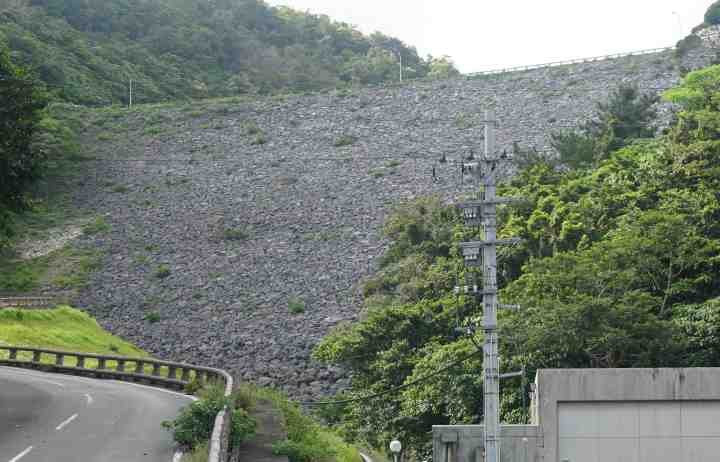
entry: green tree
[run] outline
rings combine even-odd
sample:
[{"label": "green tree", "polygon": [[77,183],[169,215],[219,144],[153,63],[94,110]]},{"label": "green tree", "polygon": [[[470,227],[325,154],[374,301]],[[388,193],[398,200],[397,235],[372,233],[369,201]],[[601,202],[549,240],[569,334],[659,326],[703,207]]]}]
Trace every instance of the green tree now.
[{"label": "green tree", "polygon": [[[664,96],[678,105],[677,122],[666,135],[650,140],[629,142],[634,136],[648,136],[645,125],[613,126],[619,118],[599,118],[598,125],[612,128],[602,144],[622,147],[607,153],[582,169],[561,169],[539,157],[531,160],[501,188],[501,195],[521,197],[525,200],[500,209],[501,236],[522,236],[522,244],[499,251],[499,281],[503,302],[521,304],[521,312],[501,312],[502,371],[527,367],[526,384],[538,368],[703,366],[716,365],[720,354],[718,330],[720,287],[720,136],[720,70],[720,66],[688,74],[680,86]],[[459,242],[483,237],[459,224],[457,212],[448,206],[421,200],[401,207],[389,218],[385,230],[390,243],[378,273],[365,284],[365,314],[359,322],[338,328],[323,340],[315,352],[316,358],[343,366],[352,373],[352,384],[346,395],[360,400],[338,408],[334,417],[347,436],[377,444],[399,434],[425,456],[431,424],[482,422],[482,384],[480,358],[469,355],[477,348],[467,335],[458,335],[456,328],[476,323],[482,311],[476,302],[453,293],[452,287],[470,277],[457,250]],[[522,423],[527,415],[522,398],[528,390],[504,385],[500,403],[505,421]],[[647,114],[634,96],[632,108],[611,102],[602,106],[608,112]],[[375,393],[378,399],[361,399]]]},{"label": "green tree", "polygon": [[704,19],[705,23],[713,25],[720,24],[720,1],[716,1],[709,7],[705,14]]},{"label": "green tree", "polygon": [[658,99],[655,95],[643,94],[634,86],[621,86],[612,92],[607,102],[598,103],[594,118],[581,125],[579,130],[553,133],[551,137],[551,144],[559,154],[560,161],[567,166],[573,168],[586,168],[607,157],[609,153],[628,145],[633,140],[653,137],[654,131],[651,125],[657,115],[654,106]]},{"label": "green tree", "polygon": [[40,176],[44,157],[41,151],[33,148],[33,137],[41,116],[40,111],[45,105],[45,99],[36,82],[28,71],[12,63],[7,49],[0,44],[0,222],[0,248],[11,234],[11,214],[25,209],[29,206],[26,196],[27,188]]},{"label": "green tree", "polygon": [[443,56],[438,58],[428,57],[429,67],[428,77],[432,79],[445,79],[459,76],[460,73],[455,66],[452,60],[449,56]]}]

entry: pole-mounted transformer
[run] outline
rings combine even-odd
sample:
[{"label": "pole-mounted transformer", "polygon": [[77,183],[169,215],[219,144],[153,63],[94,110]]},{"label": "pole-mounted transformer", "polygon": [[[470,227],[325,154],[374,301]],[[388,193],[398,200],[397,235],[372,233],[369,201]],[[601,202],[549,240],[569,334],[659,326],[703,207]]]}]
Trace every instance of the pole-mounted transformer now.
[{"label": "pole-mounted transformer", "polygon": [[508,198],[500,198],[496,196],[496,178],[502,170],[501,163],[505,162],[507,157],[495,151],[494,122],[486,112],[485,121],[485,151],[483,158],[465,164],[463,170],[479,177],[482,188],[482,194],[479,200],[457,204],[466,225],[481,228],[483,232],[483,241],[463,242],[460,246],[466,267],[481,268],[483,278],[481,287],[476,284],[456,288],[456,292],[470,293],[482,302],[483,310],[482,328],[484,333],[483,352],[484,406],[484,461],[489,462],[500,462],[499,382],[501,377],[499,364],[497,322],[497,311],[499,307],[497,293],[497,245],[512,245],[519,242],[518,238],[497,239],[497,205],[514,201]]}]

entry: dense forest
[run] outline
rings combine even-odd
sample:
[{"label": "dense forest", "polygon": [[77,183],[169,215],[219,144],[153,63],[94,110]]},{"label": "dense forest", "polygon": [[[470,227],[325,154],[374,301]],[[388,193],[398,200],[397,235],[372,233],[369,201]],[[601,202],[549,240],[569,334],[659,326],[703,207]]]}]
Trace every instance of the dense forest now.
[{"label": "dense forest", "polygon": [[[500,188],[503,196],[523,198],[520,203],[505,206],[500,215],[501,237],[522,237],[522,243],[499,253],[499,272],[502,303],[519,304],[521,310],[501,312],[501,367],[504,372],[526,369],[525,377],[503,382],[501,407],[505,423],[527,422],[527,388],[538,368],[605,367],[717,366],[720,359],[720,107],[720,65],[688,74],[680,86],[663,95],[679,107],[673,126],[656,138],[651,133],[653,99],[631,88],[619,88],[606,103],[599,105],[594,121],[571,132],[554,134],[557,159],[519,151],[514,157],[519,171]],[[472,336],[457,333],[479,322],[481,307],[476,300],[453,294],[453,287],[469,278],[458,251],[459,242],[482,238],[478,231],[464,227],[456,210],[433,199],[423,199],[400,207],[387,223],[385,231],[392,244],[384,256],[380,272],[365,284],[365,311],[360,322],[339,327],[315,351],[316,358],[345,367],[352,373],[352,387],[343,398],[359,400],[321,409],[325,416],[339,425],[349,437],[377,444],[396,436],[424,456],[430,448],[427,433],[433,424],[480,423],[482,418],[481,330]]]},{"label": "dense forest", "polygon": [[285,7],[271,8],[261,0],[10,0],[0,3],[0,42],[8,45],[16,62],[35,70],[56,97],[66,101],[90,105],[126,103],[129,97],[129,82],[132,78],[136,103],[280,91],[311,91],[354,84],[373,84],[397,80],[399,76],[399,54],[402,58],[405,77],[445,76],[458,73],[447,58],[421,58],[415,49],[396,39],[377,33],[367,37],[348,24],[331,21],[328,17],[299,12]]}]

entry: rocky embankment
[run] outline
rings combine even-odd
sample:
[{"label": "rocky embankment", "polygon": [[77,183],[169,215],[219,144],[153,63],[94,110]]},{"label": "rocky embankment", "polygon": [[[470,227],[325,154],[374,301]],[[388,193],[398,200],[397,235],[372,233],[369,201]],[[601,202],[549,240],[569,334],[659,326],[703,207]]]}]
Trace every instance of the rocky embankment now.
[{"label": "rocky embankment", "polygon": [[[392,204],[421,195],[438,194],[450,199],[468,185],[461,185],[458,171],[452,160],[481,150],[483,111],[491,109],[499,120],[498,148],[510,149],[514,141],[525,147],[546,148],[549,132],[577,125],[619,84],[634,82],[647,91],[659,92],[679,82],[679,71],[672,52],[501,75],[436,82],[414,82],[401,86],[239,102],[230,101],[136,109],[123,115],[99,110],[84,143],[89,154],[102,161],[86,163],[92,169],[76,194],[76,204],[104,217],[111,230],[82,238],[83,244],[104,250],[105,263],[76,301],[114,333],[126,337],[159,357],[234,369],[241,378],[285,388],[298,398],[312,398],[333,392],[346,384],[342,373],[311,361],[311,348],[334,326],[357,318],[361,309],[357,288],[384,249],[381,227]],[[711,51],[702,51],[683,65],[696,67]]]}]

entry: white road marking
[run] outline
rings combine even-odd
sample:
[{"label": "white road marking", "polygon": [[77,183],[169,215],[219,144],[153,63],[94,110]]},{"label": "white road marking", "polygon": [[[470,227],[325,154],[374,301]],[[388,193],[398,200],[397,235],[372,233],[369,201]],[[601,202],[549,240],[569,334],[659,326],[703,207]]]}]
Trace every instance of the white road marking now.
[{"label": "white road marking", "polygon": [[183,455],[183,454],[180,450],[176,450],[173,457],[172,462],[180,462]]},{"label": "white road marking", "polygon": [[189,399],[193,401],[197,401],[198,399],[197,397],[169,390],[155,387],[136,383],[132,382],[113,381],[120,384],[133,386],[164,393],[173,395]]},{"label": "white road marking", "polygon": [[33,448],[33,446],[29,446],[29,447],[9,461],[10,462],[17,462],[23,457],[29,453]]},{"label": "white road marking", "polygon": [[57,431],[61,430],[63,428],[70,423],[79,416],[77,415],[79,414],[74,414],[58,425],[56,428]]},{"label": "white road marking", "polygon": [[38,374],[34,374],[30,371],[12,368],[2,368],[2,370],[10,371],[15,375],[30,377],[32,377],[40,381],[52,384],[61,388],[65,388],[65,385],[61,383],[49,380],[48,380],[43,376]]},{"label": "white road marking", "polygon": [[84,395],[86,399],[87,403],[88,406],[92,404],[94,401],[91,395],[86,393]]}]

